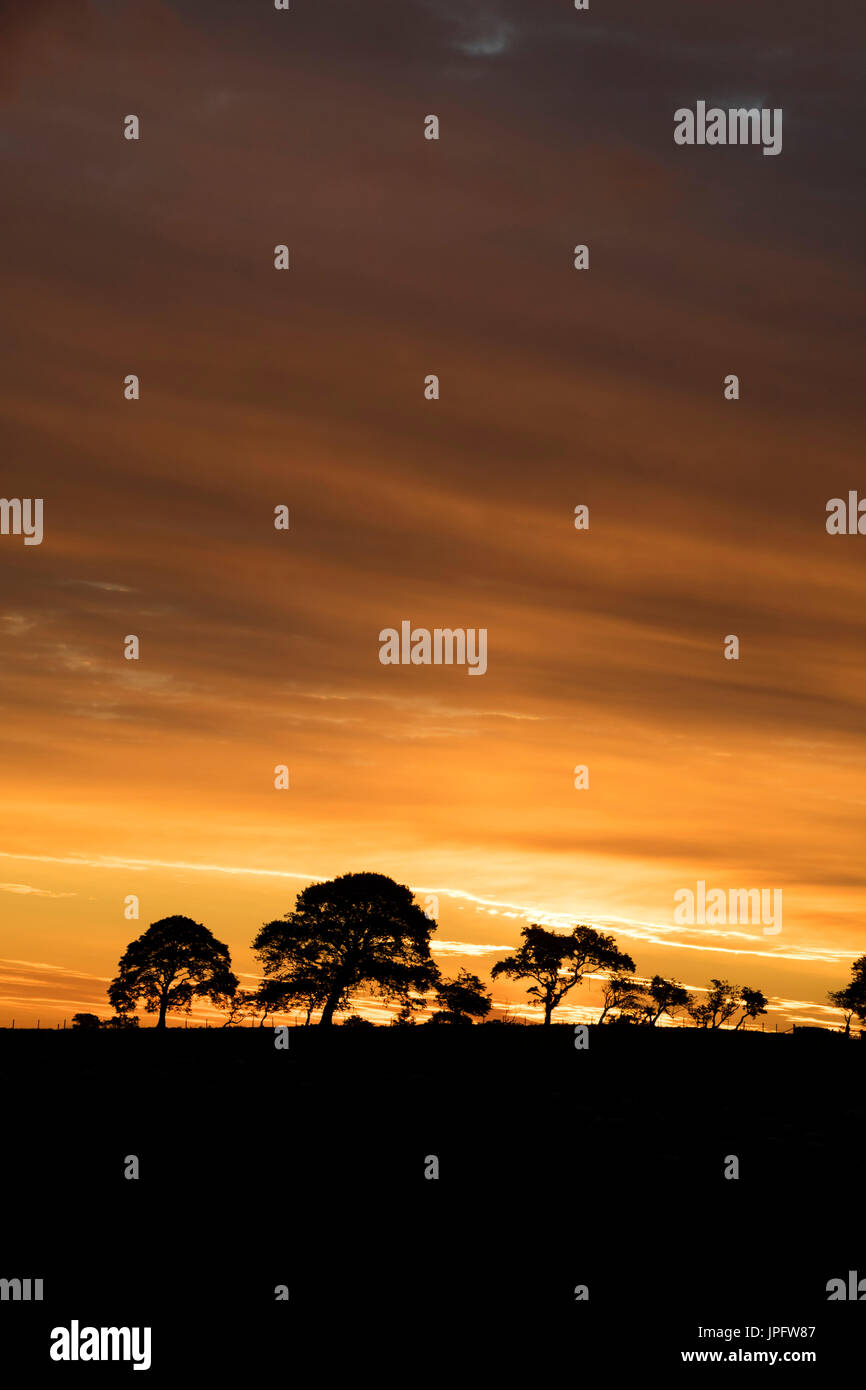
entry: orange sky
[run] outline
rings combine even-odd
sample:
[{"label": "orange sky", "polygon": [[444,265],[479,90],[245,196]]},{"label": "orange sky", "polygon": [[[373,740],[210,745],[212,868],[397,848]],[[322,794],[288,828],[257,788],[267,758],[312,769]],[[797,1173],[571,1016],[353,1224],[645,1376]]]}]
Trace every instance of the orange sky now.
[{"label": "orange sky", "polygon": [[[2,22],[3,336],[4,495],[45,498],[44,544],[0,536],[3,749],[0,1022],[52,1024],[85,1006],[108,1012],[104,989],[129,938],[175,911],[205,922],[251,973],[250,939],[311,877],[372,868],[440,896],[440,965],[486,972],[527,921],[589,921],[614,931],[644,976],[660,971],[695,987],[720,974],[772,995],[771,1024],[836,1018],[821,1006],[866,948],[864,923],[864,538],[826,535],[826,500],[865,486],[860,363],[862,185],[844,137],[856,128],[859,93],[839,36],[806,5],[722,6],[696,20],[685,3],[619,6],[616,17],[436,4],[333,5],[274,13],[227,4],[12,4]],[[699,98],[784,107],[784,153],[675,148],[672,111]],[[380,665],[377,633],[406,619],[419,627],[486,627],[488,672]],[[784,928],[673,926],[675,891],[707,887],[782,889]],[[599,995],[585,984],[561,1017],[588,1017]],[[591,245],[591,271],[572,270],[574,243]],[[142,400],[122,400],[126,373],[141,375]],[[141,895],[141,923],[123,921],[126,894]],[[141,636],[141,661],[121,659],[125,634]],[[140,115],[141,141],[122,140],[122,117]],[[292,270],[273,270],[273,246],[290,245]],[[273,531],[276,504],[291,507],[291,532]],[[495,1000],[520,1004],[522,989],[498,981]],[[726,373],[740,374],[741,400],[722,399]],[[722,659],[726,633],[741,637],[740,662]],[[272,789],[276,763],[290,766],[291,791]],[[422,139],[428,112],[441,116],[440,142]],[[441,400],[423,400],[424,376],[440,375]],[[573,790],[575,764],[590,766],[590,791]],[[590,530],[574,531],[575,504],[590,506]]]}]

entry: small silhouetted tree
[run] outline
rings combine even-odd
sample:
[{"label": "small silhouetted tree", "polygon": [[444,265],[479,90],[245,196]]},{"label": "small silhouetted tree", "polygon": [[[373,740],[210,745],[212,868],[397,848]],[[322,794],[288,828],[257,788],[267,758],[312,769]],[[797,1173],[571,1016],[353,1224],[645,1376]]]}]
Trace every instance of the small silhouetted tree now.
[{"label": "small silhouetted tree", "polygon": [[844,1013],[844,1036],[850,1036],[851,1023],[854,1013],[854,1007],[849,997],[848,987],[829,992],[827,997],[830,1004]]},{"label": "small silhouetted tree", "polygon": [[766,1013],[768,1000],[760,989],[753,989],[743,986],[740,992],[739,1005],[745,1010],[735,1026],[735,1031],[745,1024],[748,1019],[755,1018]]},{"label": "small silhouetted tree", "polygon": [[194,998],[205,997],[218,1005],[237,990],[238,980],[232,972],[228,947],[216,940],[208,929],[184,916],[171,916],[155,922],[138,938],[130,943],[120,961],[117,975],[108,988],[109,1000],[119,1015],[131,1014],[141,1001],[147,1013],[158,1013],[157,1028],[165,1028],[168,1011],[188,1011]]},{"label": "small silhouetted tree", "polygon": [[100,1018],[96,1014],[85,1012],[78,1012],[72,1016],[71,1025],[73,1029],[84,1030],[94,1030],[99,1029],[102,1025]]},{"label": "small silhouetted tree", "polygon": [[116,1014],[110,1018],[103,1021],[102,1026],[104,1029],[117,1030],[124,1030],[139,1028],[139,1018],[135,1015],[128,1015]]},{"label": "small silhouetted tree", "polygon": [[833,1006],[843,1011],[845,1015],[845,1034],[849,1035],[852,1017],[856,1015],[861,1025],[866,1023],[866,954],[853,962],[851,982],[842,989],[830,992],[828,999]]},{"label": "small silhouetted tree", "polygon": [[258,1004],[255,991],[245,990],[238,988],[233,994],[224,996],[219,1006],[226,1011],[226,1018],[221,1027],[231,1027],[242,1026],[245,1020],[250,1018],[258,1012]]},{"label": "small silhouetted tree", "polygon": [[513,955],[495,963],[491,972],[493,978],[503,975],[516,979],[530,978],[535,982],[527,988],[527,993],[540,1001],[544,1009],[544,1025],[550,1025],[553,1011],[572,988],[579,984],[588,970],[634,971],[635,967],[630,957],[617,949],[614,938],[586,925],[576,926],[570,934],[555,933],[537,925],[531,925],[522,929],[523,943]]},{"label": "small silhouetted tree", "polygon": [[321,988],[302,974],[288,979],[276,977],[264,979],[250,995],[251,1007],[256,1014],[261,1013],[258,1026],[262,1027],[272,1014],[292,1012],[299,1009],[306,1010],[304,1026],[309,1026],[313,1009],[322,1005],[325,997]]},{"label": "small silhouetted tree", "polygon": [[472,1022],[473,1018],[484,1019],[492,1008],[492,998],[479,977],[462,967],[456,978],[451,980],[443,979],[435,985],[435,993],[439,1008],[430,1021],[443,1022]]},{"label": "small silhouetted tree", "polygon": [[736,1012],[739,1006],[741,992],[739,986],[733,985],[728,981],[711,978],[710,983],[711,987],[707,995],[707,1007],[709,1011],[708,1025],[710,1029],[719,1029]]},{"label": "small silhouetted tree", "polygon": [[403,1005],[396,1015],[393,1016],[390,1021],[390,1026],[404,1027],[409,1026],[414,1026],[415,1021],[413,1015],[414,1011],[410,1005]]},{"label": "small silhouetted tree", "polygon": [[677,1009],[688,1009],[690,998],[689,991],[676,981],[655,975],[647,988],[647,992],[652,1002],[648,1010],[648,1021],[653,1027],[657,1024],[661,1015],[667,1013],[671,1018]]},{"label": "small silhouetted tree", "polygon": [[644,991],[642,986],[636,983],[627,971],[618,971],[604,981],[602,988],[603,1008],[596,1023],[602,1024],[609,1012],[613,1017],[613,1010],[622,1015],[636,1014],[644,1004]]},{"label": "small silhouetted tree", "polygon": [[331,1026],[335,1012],[346,1008],[353,994],[361,987],[405,1006],[434,987],[440,975],[430,953],[430,934],[436,927],[415,902],[410,889],[379,873],[354,873],[302,889],[293,911],[263,926],[252,945],[267,977],[307,991],[310,998],[321,1002],[320,1026]]},{"label": "small silhouetted tree", "polygon": [[697,1028],[707,1028],[710,1023],[712,1012],[709,1006],[703,999],[696,995],[690,995],[686,1008]]}]

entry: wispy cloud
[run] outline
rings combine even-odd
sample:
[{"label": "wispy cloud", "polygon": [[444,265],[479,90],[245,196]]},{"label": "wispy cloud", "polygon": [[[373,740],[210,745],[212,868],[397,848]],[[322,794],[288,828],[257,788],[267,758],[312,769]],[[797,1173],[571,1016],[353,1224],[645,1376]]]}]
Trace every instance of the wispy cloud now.
[{"label": "wispy cloud", "polygon": [[30,630],[35,624],[33,619],[27,618],[20,614],[4,614],[1,619],[6,626],[6,635],[12,637],[18,636]]},{"label": "wispy cloud", "polygon": [[98,590],[106,592],[133,593],[138,591],[128,586],[106,581],[92,581],[76,579],[72,580],[64,581],[66,585],[92,588]]},{"label": "wispy cloud", "polygon": [[[714,930],[694,926],[644,922],[629,918],[550,911],[540,907],[491,898],[446,886],[410,885],[414,894],[446,897],[453,902],[469,904],[490,915],[501,915],[566,932],[581,923],[612,931],[626,938],[668,948],[795,962],[820,962],[831,964],[853,959],[858,952],[828,946],[812,947],[797,943],[765,946],[766,937],[733,928]],[[20,855],[0,851],[0,859],[110,870],[141,872],[167,870],[296,881],[309,883],[323,881],[321,876],[304,872],[243,866],[116,856],[79,857],[73,856]],[[483,943],[465,954],[479,954],[488,950],[513,948],[488,947]],[[454,947],[458,943],[438,943],[440,949]],[[747,946],[731,945],[732,940],[753,943]]]},{"label": "wispy cloud", "polygon": [[30,894],[34,898],[76,898],[75,892],[51,892],[49,888],[34,888],[28,883],[0,883],[0,892],[15,892],[22,895]]},{"label": "wispy cloud", "polygon": [[30,895],[51,898],[65,898],[77,896],[74,892],[56,892],[49,890],[37,888],[27,884],[15,883],[0,883],[0,891],[21,895]]},{"label": "wispy cloud", "polygon": [[515,30],[514,26],[505,21],[497,21],[473,38],[456,40],[453,46],[466,56],[485,58],[501,56],[511,48]]},{"label": "wispy cloud", "polygon": [[434,940],[431,948],[434,955],[450,955],[473,956],[479,957],[490,954],[496,954],[514,950],[514,944],[487,944],[457,941]]}]

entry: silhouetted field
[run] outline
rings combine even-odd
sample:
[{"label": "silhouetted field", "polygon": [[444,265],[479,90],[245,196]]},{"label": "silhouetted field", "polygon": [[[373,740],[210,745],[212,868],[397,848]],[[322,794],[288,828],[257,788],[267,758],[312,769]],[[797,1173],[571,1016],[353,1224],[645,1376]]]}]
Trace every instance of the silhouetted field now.
[{"label": "silhouetted field", "polygon": [[[866,1266],[862,1181],[866,1047],[833,1034],[780,1035],[613,1027],[591,1030],[588,1051],[575,1050],[572,1028],[471,1027],[292,1030],[289,1051],[276,1051],[272,1029],[0,1033],[7,1119],[2,1191],[10,1197],[2,1273],[45,1278],[45,1303],[2,1305],[3,1325],[24,1356],[47,1355],[49,1328],[74,1316],[97,1323],[148,1323],[154,1327],[154,1368],[204,1376],[247,1364],[272,1373],[311,1357],[324,1368],[363,1365],[365,1328],[381,1364],[392,1350],[409,1383],[445,1378],[455,1356],[464,1368],[509,1367],[533,1344],[551,1375],[605,1367],[648,1374],[673,1369],[701,1326],[815,1325],[820,1368],[840,1367],[863,1326],[865,1303],[827,1303],[826,1280]],[[424,1352],[414,1372],[403,1360],[402,1341]],[[139,1156],[140,1179],[123,1178],[125,1157]],[[728,1154],[739,1157],[739,1180],[723,1177]],[[438,1181],[423,1176],[429,1155],[439,1159]],[[289,1286],[289,1302],[273,1301],[278,1284]],[[589,1302],[574,1301],[579,1284],[589,1285]],[[88,1365],[80,1374],[97,1379],[106,1368]]]}]

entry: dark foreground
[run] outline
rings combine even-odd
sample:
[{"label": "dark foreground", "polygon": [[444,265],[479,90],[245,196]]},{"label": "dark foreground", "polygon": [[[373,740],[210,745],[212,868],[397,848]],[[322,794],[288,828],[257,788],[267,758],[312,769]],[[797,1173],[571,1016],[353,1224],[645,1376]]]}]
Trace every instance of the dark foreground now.
[{"label": "dark foreground", "polygon": [[[8,1385],[128,1381],[132,1365],[53,1363],[47,1352],[55,1325],[152,1326],[152,1383],[297,1383],[362,1377],[378,1385],[599,1378],[608,1381],[705,1372],[681,1362],[682,1350],[815,1352],[798,1373],[821,1381],[858,1365],[866,1329],[866,1301],[826,1301],[828,1279],[866,1276],[866,1207],[863,1178],[866,1046],[834,1035],[782,1036],[616,1028],[593,1030],[588,1051],[575,1051],[571,1028],[293,1029],[288,1052],[276,1051],[271,1029],[143,1031],[137,1034],[0,1032],[4,1098],[2,1276],[44,1279],[43,1303],[0,1302],[3,1368]],[[744,1365],[720,1370],[771,1381],[780,1367]],[[740,1338],[698,1337],[698,1328],[740,1329]],[[140,1159],[140,1179],[123,1178],[127,1155]],[[728,1155],[739,1157],[739,1180],[723,1177]],[[439,1158],[439,1179],[424,1178],[431,1155]],[[806,1332],[768,1339],[773,1325]],[[275,1286],[288,1285],[289,1301],[275,1301]]]}]

